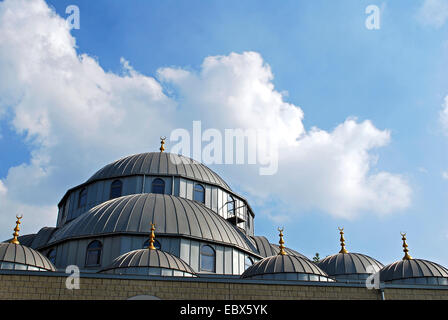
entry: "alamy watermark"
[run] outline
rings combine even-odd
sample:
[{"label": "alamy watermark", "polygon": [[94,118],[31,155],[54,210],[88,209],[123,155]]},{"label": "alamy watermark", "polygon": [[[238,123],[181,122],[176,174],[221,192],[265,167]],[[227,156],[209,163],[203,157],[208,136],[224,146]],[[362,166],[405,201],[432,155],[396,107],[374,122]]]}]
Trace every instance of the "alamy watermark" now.
[{"label": "alamy watermark", "polygon": [[74,5],[70,5],[66,7],[66,11],[64,12],[69,15],[66,19],[67,25],[68,25],[70,29],[80,29],[80,11],[78,6]]},{"label": "alamy watermark", "polygon": [[365,12],[365,13],[369,15],[366,19],[365,22],[365,27],[369,30],[379,30],[381,26],[380,17],[380,9],[378,6],[374,5],[370,5],[366,7]]},{"label": "alamy watermark", "polygon": [[74,265],[70,265],[66,267],[65,273],[70,274],[67,278],[65,284],[67,289],[70,290],[76,289],[80,289],[80,270],[78,266]]},{"label": "alamy watermark", "polygon": [[366,287],[370,290],[373,289],[380,289],[380,272],[372,265],[368,265],[366,268],[367,273],[370,273],[365,282]]},{"label": "alamy watermark", "polygon": [[[274,175],[278,169],[278,143],[275,132],[262,129],[240,129],[242,128],[226,129],[223,132],[217,129],[211,128],[202,131],[202,125],[201,121],[193,121],[192,128],[192,134],[187,130],[183,128],[179,128],[172,131],[170,137],[171,145],[170,152],[173,154],[180,154],[194,159],[207,165],[214,164],[240,164],[259,165],[259,175]],[[171,160],[174,164],[179,164],[180,159],[172,155]]]}]

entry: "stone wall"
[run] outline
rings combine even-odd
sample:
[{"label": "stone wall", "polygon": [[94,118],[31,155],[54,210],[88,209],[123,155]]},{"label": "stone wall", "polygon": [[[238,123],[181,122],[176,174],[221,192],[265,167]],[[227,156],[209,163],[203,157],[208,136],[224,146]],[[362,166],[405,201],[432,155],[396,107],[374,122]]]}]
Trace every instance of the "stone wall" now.
[{"label": "stone wall", "polygon": [[[80,280],[80,289],[74,290],[67,289],[65,284],[67,277],[62,274],[48,276],[43,273],[38,275],[16,274],[0,274],[0,299],[52,299],[56,300],[81,299],[93,300],[98,299],[126,299],[140,295],[153,296],[162,299],[193,299],[248,300],[255,299],[259,300],[288,299],[338,299],[353,300],[357,299],[370,300],[377,300],[382,298],[378,290],[370,290],[360,286],[356,287],[344,285],[324,285],[280,284],[276,283],[266,284],[245,283],[241,281],[230,279],[225,281],[214,279],[171,279],[167,280],[121,279],[112,277],[82,276]],[[385,299],[448,299],[448,289],[420,289],[398,288],[385,288]]]}]

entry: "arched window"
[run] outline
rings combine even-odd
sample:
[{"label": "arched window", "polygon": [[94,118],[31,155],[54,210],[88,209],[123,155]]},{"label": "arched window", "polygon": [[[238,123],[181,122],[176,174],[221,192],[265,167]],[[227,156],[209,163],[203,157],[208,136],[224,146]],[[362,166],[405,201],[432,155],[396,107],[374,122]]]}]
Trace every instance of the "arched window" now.
[{"label": "arched window", "polygon": [[55,264],[56,260],[56,249],[52,249],[47,253],[47,257],[52,264]]},{"label": "arched window", "polygon": [[195,184],[194,189],[193,200],[203,203],[205,203],[205,188],[200,184]]},{"label": "arched window", "polygon": [[232,195],[228,194],[227,204],[227,208],[228,214],[233,215],[235,214],[235,201]]},{"label": "arched window", "polygon": [[165,183],[163,179],[158,178],[154,180],[153,179],[152,186],[152,193],[160,194],[164,194],[165,192]]},{"label": "arched window", "polygon": [[203,245],[201,248],[200,255],[200,270],[203,271],[211,272],[215,272],[215,251],[211,246],[207,245]]},{"label": "arched window", "polygon": [[87,190],[88,189],[84,188],[80,191],[78,201],[78,208],[81,208],[86,206],[87,202]]},{"label": "arched window", "polygon": [[101,242],[97,240],[93,240],[87,247],[86,258],[86,266],[97,266],[101,264],[101,258],[102,248],[103,246]]},{"label": "arched window", "polygon": [[120,180],[116,180],[112,182],[110,190],[110,199],[112,199],[116,198],[121,197],[122,193],[122,185],[123,185],[121,181]]},{"label": "arched window", "polygon": [[252,258],[247,256],[245,259],[245,270],[251,266],[252,266],[254,262],[253,262]]},{"label": "arched window", "polygon": [[[161,250],[161,244],[158,242],[160,241],[154,240],[154,247],[159,250]],[[150,241],[148,238],[143,244],[143,249],[145,249],[149,247],[149,243]]]}]

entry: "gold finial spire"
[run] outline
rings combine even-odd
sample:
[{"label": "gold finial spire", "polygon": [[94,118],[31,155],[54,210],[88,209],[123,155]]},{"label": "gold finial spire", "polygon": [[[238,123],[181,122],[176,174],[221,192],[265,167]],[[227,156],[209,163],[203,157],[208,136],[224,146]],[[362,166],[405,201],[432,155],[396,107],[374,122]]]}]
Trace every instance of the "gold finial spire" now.
[{"label": "gold finial spire", "polygon": [[161,146],[159,150],[161,151],[159,152],[164,152],[165,149],[164,146],[166,138],[167,137],[160,137],[161,142]]},{"label": "gold finial spire", "polygon": [[280,235],[280,239],[279,241],[280,247],[279,245],[280,250],[278,254],[279,255],[286,255],[284,244],[285,243],[283,239],[283,233],[282,233],[284,229],[285,228],[278,228],[279,233],[280,231],[279,237]]},{"label": "gold finial spire", "polygon": [[404,254],[403,260],[410,260],[413,258],[407,253],[409,252],[407,243],[406,242],[406,233],[401,233],[400,231],[401,236],[402,234],[403,246],[404,249],[402,250],[405,252],[405,256]]},{"label": "gold finial spire", "polygon": [[151,223],[151,229],[150,240],[148,249],[152,250],[156,250],[155,246],[154,245],[155,233],[154,235],[155,228],[155,224]]},{"label": "gold finial spire", "polygon": [[21,224],[20,219],[24,216],[22,215],[20,216],[16,215],[17,220],[16,223],[16,227],[14,229],[15,233],[14,231],[13,235],[14,236],[13,239],[9,242],[15,244],[20,244],[18,240],[19,233],[17,232],[20,230],[19,225]]},{"label": "gold finial spire", "polygon": [[348,252],[345,247],[344,231],[343,233],[344,228],[342,228],[338,227],[339,232],[340,230],[340,234],[341,250],[340,249],[339,253],[343,253],[344,254],[348,253]]}]

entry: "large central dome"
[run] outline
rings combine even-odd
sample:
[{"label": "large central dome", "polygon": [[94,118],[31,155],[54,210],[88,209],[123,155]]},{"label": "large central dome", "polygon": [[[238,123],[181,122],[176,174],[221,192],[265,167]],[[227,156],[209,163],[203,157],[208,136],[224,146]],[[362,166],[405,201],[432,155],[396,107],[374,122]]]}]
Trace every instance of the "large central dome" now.
[{"label": "large central dome", "polygon": [[126,157],[107,165],[95,173],[87,182],[91,182],[105,179],[136,175],[159,175],[180,176],[219,186],[227,190],[232,191],[223,179],[206,166],[195,160],[179,155],[163,152],[151,152],[138,154]]},{"label": "large central dome", "polygon": [[157,232],[159,236],[168,235],[184,236],[194,239],[201,239],[223,244],[231,245],[251,253],[257,253],[255,249],[248,238],[234,226],[211,210],[198,202],[169,195],[155,194],[135,194],[114,199],[98,205],[56,231],[48,243],[60,242],[64,240],[82,237],[106,235],[116,233],[147,234],[149,225],[154,222],[157,226]]}]

